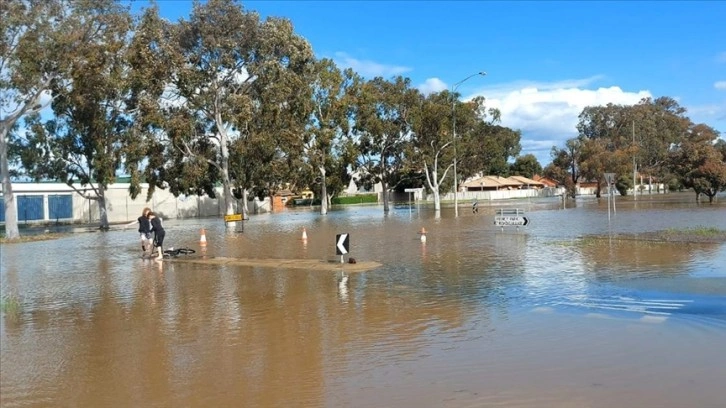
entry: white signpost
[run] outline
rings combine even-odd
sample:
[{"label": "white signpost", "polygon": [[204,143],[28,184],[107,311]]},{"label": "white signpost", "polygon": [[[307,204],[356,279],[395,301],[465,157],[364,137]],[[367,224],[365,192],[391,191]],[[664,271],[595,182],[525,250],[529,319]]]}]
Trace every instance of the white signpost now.
[{"label": "white signpost", "polygon": [[336,234],[336,254],[341,256],[341,263],[344,263],[343,255],[347,254],[349,251],[349,236],[348,232],[343,234]]},{"label": "white signpost", "polygon": [[423,193],[423,188],[406,188],[404,191],[409,194],[409,205],[410,215],[412,212],[412,207],[411,202],[413,201],[411,196],[413,193],[413,199],[414,197],[417,204],[420,199],[422,199]]},{"label": "white signpost", "polygon": [[496,211],[494,223],[497,226],[501,226],[503,231],[505,226],[516,226],[517,228],[520,226],[526,226],[529,222],[528,218],[524,214],[524,209],[500,209]]},{"label": "white signpost", "polygon": [[615,173],[604,173],[604,176],[608,186],[608,219],[610,222],[610,203],[612,200],[613,213],[616,214],[614,198],[612,192],[612,188],[615,183]]}]

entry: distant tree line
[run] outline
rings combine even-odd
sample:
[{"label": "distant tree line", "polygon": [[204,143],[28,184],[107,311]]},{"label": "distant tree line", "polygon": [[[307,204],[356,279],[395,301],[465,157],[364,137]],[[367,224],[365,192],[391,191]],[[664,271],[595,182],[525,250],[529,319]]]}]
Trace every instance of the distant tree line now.
[{"label": "distant tree line", "polygon": [[575,185],[581,181],[597,182],[597,197],[604,186],[604,173],[616,173],[616,187],[622,195],[634,187],[634,170],[649,182],[663,183],[671,190],[693,189],[699,201],[701,195],[706,195],[711,203],[718,192],[726,190],[726,141],[719,138],[719,132],[705,124],[694,124],[686,115],[686,110],[670,97],[660,97],[655,99],[647,98],[632,106],[613,105],[586,107],[579,116],[578,137],[567,140],[564,147],[553,147],[551,152],[552,162],[544,170],[545,175],[562,183],[573,196]]}]

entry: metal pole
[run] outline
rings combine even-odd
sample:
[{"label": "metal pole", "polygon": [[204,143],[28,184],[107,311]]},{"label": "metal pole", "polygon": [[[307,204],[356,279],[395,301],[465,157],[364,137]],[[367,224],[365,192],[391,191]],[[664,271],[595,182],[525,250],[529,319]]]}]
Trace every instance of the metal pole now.
[{"label": "metal pole", "polygon": [[452,85],[451,93],[452,95],[452,127],[454,150],[454,160],[453,164],[454,176],[454,195],[455,217],[458,217],[458,203],[457,160],[458,156],[457,151],[456,122],[456,103],[457,99],[455,93],[459,85],[471,78],[478,75],[484,76],[487,73],[482,71],[481,72],[475,73]]},{"label": "metal pole", "polygon": [[457,155],[456,120],[455,107],[456,99],[454,96],[456,85],[452,86],[452,124],[453,130],[454,156],[453,168],[454,172],[454,184],[453,182],[454,194],[455,217],[458,217],[458,194],[457,171]]},{"label": "metal pole", "polygon": [[610,194],[608,194],[608,221],[610,222],[611,217],[610,210]]},{"label": "metal pole", "polygon": [[[637,174],[637,167],[636,163],[635,150],[633,153],[633,190],[634,200],[637,201],[637,182],[636,178]],[[635,147],[635,133],[634,122],[633,120],[632,125],[633,147]]]}]

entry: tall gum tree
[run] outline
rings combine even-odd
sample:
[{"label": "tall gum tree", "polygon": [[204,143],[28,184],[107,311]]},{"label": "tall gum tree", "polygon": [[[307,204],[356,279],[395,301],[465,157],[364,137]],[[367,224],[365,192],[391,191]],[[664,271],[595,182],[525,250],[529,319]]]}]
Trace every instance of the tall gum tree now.
[{"label": "tall gum tree", "polygon": [[[91,150],[98,146],[83,145],[86,141],[68,133],[64,135],[51,133],[62,128],[70,129],[64,119],[48,122],[47,127],[41,124],[42,119],[39,113],[50,104],[56,116],[60,110],[69,113],[66,108],[71,98],[84,99],[81,94],[89,90],[98,94],[108,90],[96,91],[87,85],[98,78],[88,78],[78,73],[106,69],[107,61],[122,58],[111,54],[124,44],[124,36],[128,31],[130,18],[127,11],[112,0],[88,0],[70,1],[53,0],[49,1],[18,1],[2,3],[3,22],[8,24],[3,37],[1,71],[3,116],[0,122],[0,159],[3,177],[7,223],[6,233],[9,238],[18,236],[17,221],[7,170],[7,131],[15,126],[21,117],[27,118],[29,131],[22,134],[17,141],[24,168],[32,177],[59,180],[74,184],[71,160],[78,160],[80,165],[106,167],[107,157],[95,157],[95,153],[84,153],[89,160],[84,161],[78,156],[68,158],[68,151]],[[98,124],[98,116],[81,120],[95,122],[88,125],[77,123],[89,130]],[[85,107],[74,113],[78,119],[90,113]]]},{"label": "tall gum tree", "polygon": [[50,92],[52,84],[68,67],[80,46],[93,36],[94,32],[88,27],[79,24],[94,4],[86,0],[73,1],[67,0],[28,0],[24,1],[0,1],[0,19],[3,29],[2,39],[0,43],[0,177],[2,181],[5,217],[5,234],[8,239],[16,239],[20,237],[17,220],[17,211],[11,184],[11,172],[8,155],[12,148],[10,139],[13,129],[16,136],[22,136],[19,128],[20,120],[38,113],[49,105],[52,99]]},{"label": "tall gum tree", "polygon": [[327,214],[331,196],[328,190],[328,175],[331,170],[351,164],[346,161],[346,140],[349,136],[354,90],[359,84],[360,80],[350,68],[342,72],[331,59],[321,59],[314,64],[311,83],[312,91],[310,119],[304,136],[303,147],[306,163],[313,168],[313,172],[320,174],[314,178],[320,180],[321,207],[320,215]]},{"label": "tall gum tree", "polygon": [[405,165],[404,154],[411,137],[411,122],[413,110],[418,105],[418,90],[411,88],[410,79],[398,76],[390,81],[377,77],[364,83],[357,97],[355,131],[360,149],[359,169],[363,170],[363,176],[370,183],[381,183],[383,191],[384,214],[390,212],[388,190],[395,188],[400,176],[400,171]]},{"label": "tall gum tree", "polygon": [[[27,173],[35,179],[58,180],[66,183],[78,193],[98,202],[101,228],[108,229],[105,195],[106,187],[115,180],[115,173],[120,167],[123,146],[120,139],[129,123],[124,104],[125,49],[127,36],[131,28],[131,18],[127,9],[112,1],[83,1],[53,4],[62,9],[56,17],[58,25],[54,31],[47,33],[53,46],[58,49],[40,57],[62,60],[53,67],[40,67],[48,70],[43,77],[50,78],[47,87],[51,92],[52,119],[46,120],[37,112],[26,117],[29,130],[19,142],[22,164]],[[35,47],[43,48],[38,42],[40,37],[36,37]],[[55,54],[66,50],[69,54]]]},{"label": "tall gum tree", "polygon": [[671,149],[669,163],[672,170],[681,180],[684,186],[693,189],[696,194],[696,200],[700,201],[701,194],[705,194],[711,203],[719,192],[726,190],[726,162],[715,142],[719,135],[716,130],[704,124],[699,124],[691,127],[686,138],[682,142]]},{"label": "tall gum tree", "polygon": [[[211,0],[205,3],[195,2],[189,20],[181,20],[171,28],[170,60],[173,68],[165,94],[163,131],[167,148],[167,163],[160,172],[174,193],[205,192],[214,197],[214,184],[221,183],[226,215],[235,212],[233,187],[241,182],[231,179],[231,163],[245,158],[230,156],[233,143],[247,143],[248,138],[256,137],[271,144],[278,135],[269,129],[260,132],[258,112],[264,108],[269,115],[271,111],[291,113],[294,105],[284,100],[286,96],[297,97],[301,84],[297,79],[312,58],[312,51],[306,40],[295,34],[289,20],[269,18],[262,22],[256,13],[245,11],[239,3],[231,0]],[[270,116],[265,116],[265,127],[270,127]],[[227,223],[227,228],[235,228],[234,223]],[[275,91],[274,98],[269,97],[271,90]],[[255,180],[244,180],[248,185]]]},{"label": "tall gum tree", "polygon": [[432,192],[434,199],[434,207],[436,214],[440,214],[441,205],[440,201],[440,189],[449,172],[453,167],[452,108],[452,99],[450,94],[445,91],[438,93],[434,93],[427,96],[422,95],[419,104],[415,110],[412,128],[414,135],[414,142],[410,145],[411,151],[407,156],[414,162],[411,166],[423,169],[428,190]]}]

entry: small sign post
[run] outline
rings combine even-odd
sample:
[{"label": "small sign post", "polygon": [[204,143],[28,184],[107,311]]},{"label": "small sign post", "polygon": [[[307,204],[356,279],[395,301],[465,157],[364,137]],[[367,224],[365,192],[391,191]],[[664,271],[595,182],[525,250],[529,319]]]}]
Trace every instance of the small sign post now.
[{"label": "small sign post", "polygon": [[341,263],[344,263],[344,258],[343,256],[349,252],[349,241],[350,241],[348,232],[341,234],[336,234],[336,255],[340,255]]},{"label": "small sign post", "polygon": [[615,211],[615,207],[614,198],[612,195],[612,186],[614,185],[615,181],[615,173],[604,173],[604,176],[608,186],[608,219],[610,222],[610,203],[612,200],[613,211],[614,215],[616,213]]},{"label": "small sign post", "polygon": [[524,210],[520,209],[497,209],[494,222],[496,226],[500,226],[504,231],[504,226],[516,226],[518,230],[520,226],[526,226],[529,222],[528,218],[524,214]]},{"label": "small sign post", "polygon": [[232,222],[241,221],[243,220],[242,215],[243,214],[231,214],[229,215],[225,215],[224,218],[225,222]]},{"label": "small sign post", "polygon": [[424,188],[407,188],[403,190],[409,194],[409,205],[410,215],[412,212],[412,206],[411,202],[413,201],[412,198],[412,194],[414,194],[415,200],[417,204],[422,195],[423,189]]}]

